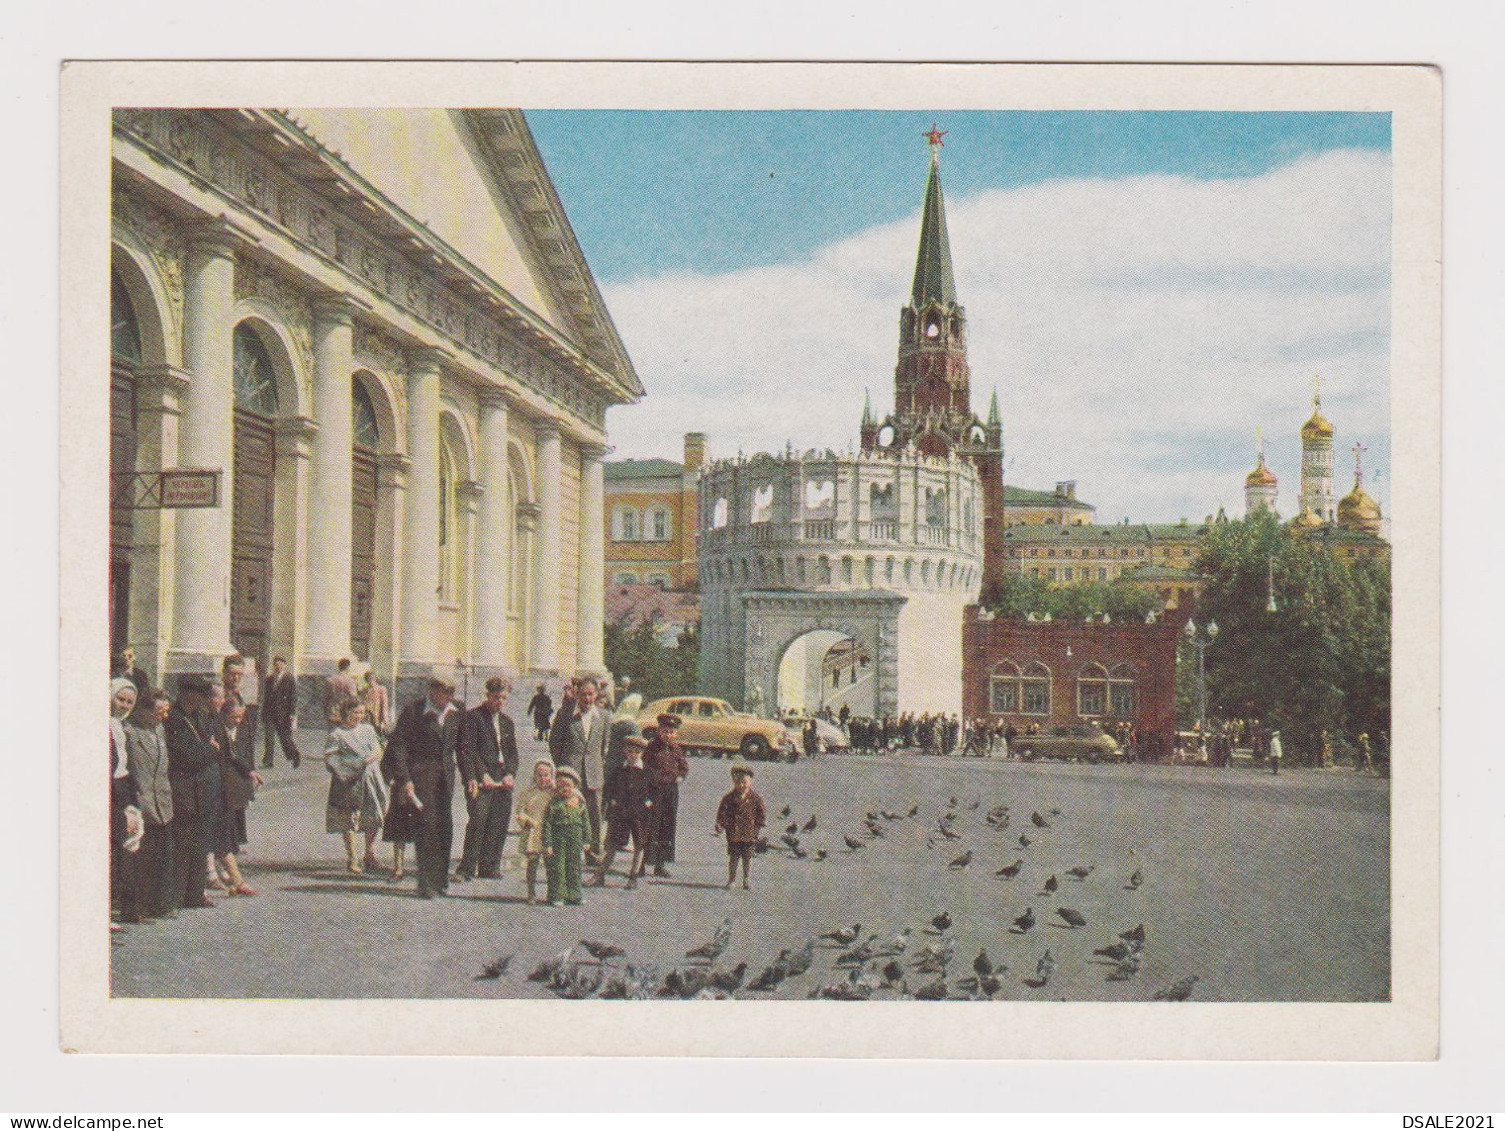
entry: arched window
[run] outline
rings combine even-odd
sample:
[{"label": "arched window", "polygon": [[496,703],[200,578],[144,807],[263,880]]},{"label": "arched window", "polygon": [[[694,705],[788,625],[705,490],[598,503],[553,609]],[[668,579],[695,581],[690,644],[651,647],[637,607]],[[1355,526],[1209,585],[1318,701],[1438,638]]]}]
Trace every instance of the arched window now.
[{"label": "arched window", "polygon": [[1022,713],[1036,715],[1050,715],[1050,671],[1044,664],[1037,661],[1030,664],[1024,671],[1020,682]]},{"label": "arched window", "polygon": [[727,498],[723,497],[717,499],[713,507],[711,525],[712,529],[721,529],[727,526],[729,518],[729,510]]},{"label": "arched window", "polygon": [[1098,718],[1107,714],[1108,700],[1108,673],[1100,664],[1089,664],[1082,669],[1077,680],[1077,713],[1084,718]]},{"label": "arched window", "polygon": [[990,679],[989,705],[991,714],[1005,714],[1018,713],[1020,709],[1020,670],[1013,662],[1006,660],[994,666]]},{"label": "arched window", "polygon": [[805,483],[805,509],[813,511],[826,511],[834,509],[835,499],[835,486],[833,481],[829,479],[820,480],[812,479]]},{"label": "arched window", "polygon": [[355,446],[375,451],[378,447],[380,440],[380,432],[374,405],[368,392],[361,381],[353,378],[352,401],[353,429],[353,441]]},{"label": "arched window", "polygon": [[134,367],[140,364],[142,358],[141,341],[138,321],[126,287],[118,276],[112,275],[111,302],[111,364]]},{"label": "arched window", "polygon": [[638,513],[634,508],[627,506],[619,506],[613,510],[613,540],[618,541],[637,541],[639,534]]},{"label": "arched window", "polygon": [[946,492],[944,488],[936,489],[927,488],[925,492],[925,518],[927,525],[936,527],[946,525]]},{"label": "arched window", "polygon": [[248,324],[242,323],[233,330],[233,382],[236,407],[270,417],[276,416],[278,407],[275,372],[269,355],[258,333]]},{"label": "arched window", "polygon": [[772,516],[773,490],[772,484],[765,484],[754,489],[751,495],[750,523],[759,524],[768,522]]},{"label": "arched window", "polygon": [[652,541],[665,542],[670,540],[672,533],[672,522],[669,510],[663,506],[657,506],[652,509],[650,518],[651,536]]},{"label": "arched window", "polygon": [[895,496],[895,485],[891,483],[884,484],[872,483],[870,487],[870,503],[873,520],[892,519],[896,515]]},{"label": "arched window", "polygon": [[1135,672],[1132,666],[1125,664],[1117,664],[1108,672],[1109,708],[1110,714],[1117,717],[1133,717],[1135,706]]}]

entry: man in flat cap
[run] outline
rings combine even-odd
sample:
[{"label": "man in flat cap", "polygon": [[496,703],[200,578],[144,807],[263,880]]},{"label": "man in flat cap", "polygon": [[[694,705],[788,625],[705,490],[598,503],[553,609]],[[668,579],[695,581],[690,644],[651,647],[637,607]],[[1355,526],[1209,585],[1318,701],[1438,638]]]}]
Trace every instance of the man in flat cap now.
[{"label": "man in flat cap", "polygon": [[396,722],[386,754],[387,767],[393,776],[394,795],[417,811],[415,845],[418,896],[429,899],[447,893],[453,833],[452,804],[463,709],[454,699],[454,684],[445,670],[437,668],[431,673],[425,695],[406,706]]},{"label": "man in flat cap", "polygon": [[173,905],[186,908],[203,908],[215,906],[205,895],[206,861],[221,803],[221,761],[223,734],[213,704],[215,686],[208,676],[189,674],[179,679],[178,696],[164,724],[173,814],[171,830],[174,847],[170,888]]},{"label": "man in flat cap", "polygon": [[644,752],[643,760],[652,788],[652,806],[656,813],[645,863],[652,866],[656,877],[665,878],[669,876],[667,865],[675,860],[675,848],[679,784],[688,774],[688,764],[682,748],[675,739],[681,719],[673,714],[661,714],[657,718],[653,736]]}]

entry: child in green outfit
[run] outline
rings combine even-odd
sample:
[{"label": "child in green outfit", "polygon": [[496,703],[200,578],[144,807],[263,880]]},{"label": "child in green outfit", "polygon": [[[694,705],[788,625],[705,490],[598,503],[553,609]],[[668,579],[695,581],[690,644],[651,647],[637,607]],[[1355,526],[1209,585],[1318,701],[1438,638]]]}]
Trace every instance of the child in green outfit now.
[{"label": "child in green outfit", "polygon": [[579,775],[572,767],[560,767],[556,772],[556,795],[545,812],[542,830],[542,839],[547,879],[547,897],[552,906],[579,905],[582,901],[581,877],[584,846],[589,835],[589,815],[579,790]]}]

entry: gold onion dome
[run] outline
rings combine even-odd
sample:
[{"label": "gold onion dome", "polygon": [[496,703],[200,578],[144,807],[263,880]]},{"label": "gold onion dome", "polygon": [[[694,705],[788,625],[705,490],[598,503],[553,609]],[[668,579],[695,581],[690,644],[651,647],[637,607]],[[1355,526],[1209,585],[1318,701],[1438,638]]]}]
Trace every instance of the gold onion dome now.
[{"label": "gold onion dome", "polygon": [[1304,528],[1317,528],[1324,525],[1323,519],[1309,506],[1305,506],[1292,521],[1293,526]]},{"label": "gold onion dome", "polygon": [[1353,490],[1340,500],[1337,509],[1338,522],[1345,526],[1360,526],[1365,524],[1378,522],[1382,516],[1379,504],[1363,490],[1361,484],[1356,480]]},{"label": "gold onion dome", "polygon": [[1320,400],[1315,405],[1313,415],[1301,428],[1300,432],[1303,439],[1310,439],[1323,437],[1330,438],[1334,435],[1334,427],[1322,414],[1320,410]]},{"label": "gold onion dome", "polygon": [[1275,486],[1278,482],[1277,478],[1266,465],[1262,454],[1257,467],[1246,476],[1245,487],[1266,486]]}]

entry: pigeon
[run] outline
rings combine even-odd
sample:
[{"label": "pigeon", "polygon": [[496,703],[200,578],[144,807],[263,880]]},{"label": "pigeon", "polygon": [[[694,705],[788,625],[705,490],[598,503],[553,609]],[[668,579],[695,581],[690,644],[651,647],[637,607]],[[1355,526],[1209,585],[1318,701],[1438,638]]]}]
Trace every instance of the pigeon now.
[{"label": "pigeon", "polygon": [[786,951],[781,953],[780,958],[789,977],[796,977],[808,971],[813,963],[815,947],[814,940],[810,940],[800,949],[792,952]]},{"label": "pigeon", "polygon": [[610,959],[624,956],[626,952],[623,948],[608,944],[581,939],[579,944],[599,963],[603,963]]},{"label": "pigeon", "polygon": [[850,945],[858,938],[861,932],[861,923],[856,923],[850,928],[840,928],[824,933],[818,937],[823,940],[829,940],[844,946]]},{"label": "pigeon", "polygon": [[956,833],[947,825],[943,823],[937,826],[937,831],[941,836],[952,840],[961,839],[961,834]]},{"label": "pigeon", "polygon": [[701,959],[708,963],[712,962],[720,956],[730,942],[731,932],[731,919],[726,917],[716,930],[711,941],[686,952],[685,957],[691,959]]},{"label": "pigeon", "polygon": [[868,831],[876,838],[882,838],[887,835],[883,830],[881,825],[878,824],[876,819],[870,819],[865,822]]},{"label": "pigeon", "polygon": [[1002,980],[994,974],[989,976],[971,977],[960,979],[957,983],[958,988],[968,992],[978,999],[987,999],[998,993],[1002,987]]},{"label": "pigeon", "polygon": [[891,956],[901,954],[906,950],[908,943],[908,938],[913,928],[906,927],[887,944],[875,952],[875,956]]},{"label": "pigeon", "polygon": [[780,814],[781,818],[789,818],[791,814],[791,806],[787,804],[781,809]]},{"label": "pigeon", "polygon": [[1017,876],[1022,867],[1023,859],[1016,859],[1015,863],[1005,866],[993,874],[1011,880]]},{"label": "pigeon", "polygon": [[944,1000],[948,994],[947,985],[943,976],[936,980],[921,987],[915,991],[914,995],[917,1000]]},{"label": "pigeon", "polygon": [[764,969],[747,987],[752,991],[770,991],[776,988],[788,975],[787,967],[776,963]]},{"label": "pigeon", "polygon": [[885,810],[880,810],[880,816],[887,821],[894,821],[902,819],[902,814],[892,812]]},{"label": "pigeon", "polygon": [[1139,967],[1139,959],[1137,955],[1130,955],[1119,962],[1107,976],[1107,981],[1122,981],[1127,980],[1137,972]]},{"label": "pigeon", "polygon": [[567,948],[552,959],[546,960],[539,965],[533,972],[528,975],[528,980],[535,982],[548,982],[558,975],[571,956],[573,948]]},{"label": "pigeon", "polygon": [[907,812],[907,817],[912,818],[918,815],[919,809],[918,804],[914,804]]},{"label": "pigeon", "polygon": [[979,977],[985,977],[991,975],[994,971],[994,965],[987,955],[985,949],[979,951],[977,957],[973,960],[972,968]]},{"label": "pigeon", "polygon": [[864,942],[856,945],[843,952],[835,959],[834,966],[864,966],[875,953],[878,936],[874,933]]},{"label": "pigeon", "polygon": [[578,1000],[592,996],[601,985],[603,975],[599,966],[592,972],[585,971],[577,966],[570,972],[570,976],[550,986],[559,997],[572,1000]]},{"label": "pigeon", "polygon": [[849,851],[854,852],[858,851],[864,847],[863,842],[849,835],[844,834],[843,839]]},{"label": "pigeon", "polygon": [[1046,895],[1053,894],[1058,889],[1058,882],[1056,876],[1052,875],[1046,880],[1040,895]]},{"label": "pigeon", "polygon": [[1052,808],[1048,810],[1050,815],[1058,817],[1063,816],[1062,811],[1058,808]]},{"label": "pigeon", "polygon": [[957,808],[958,804],[958,800],[954,795],[948,800],[949,807],[953,809]]},{"label": "pigeon", "polygon": [[1098,948],[1093,951],[1094,955],[1110,959],[1116,962],[1122,962],[1135,952],[1134,948],[1127,942],[1121,941],[1102,948]]},{"label": "pigeon", "polygon": [[816,815],[813,814],[801,827],[802,831],[807,833],[816,830],[818,822]]},{"label": "pigeon", "polygon": [[781,837],[781,842],[790,849],[792,853],[798,857],[804,854],[801,848],[801,843],[798,837],[787,833]]},{"label": "pigeon", "polygon": [[1047,949],[1038,961],[1036,976],[1041,985],[1048,982],[1055,969],[1055,962],[1050,952]]},{"label": "pigeon", "polygon": [[1199,976],[1191,975],[1154,994],[1154,1000],[1175,1001],[1180,1002],[1188,999],[1196,982],[1200,980]]},{"label": "pigeon", "polygon": [[663,988],[664,996],[674,996],[684,999],[693,998],[708,986],[708,974],[706,968],[700,967],[671,970],[665,979]]},{"label": "pigeon", "polygon": [[784,830],[786,835],[793,835],[799,832],[799,826],[797,821],[791,821]]},{"label": "pigeon", "polygon": [[899,985],[903,980],[903,969],[897,961],[890,959],[882,968],[881,972],[883,976],[885,985],[890,987]]},{"label": "pigeon", "polygon": [[1057,910],[1057,915],[1070,927],[1074,929],[1085,926],[1087,921],[1081,913],[1069,907],[1062,907]]},{"label": "pigeon", "polygon": [[1046,820],[1038,811],[1033,811],[1031,817],[1031,821],[1034,826],[1042,829],[1050,827],[1049,823]]},{"label": "pigeon", "polygon": [[1027,908],[1025,912],[1020,916],[1014,919],[1014,927],[1017,928],[1018,933],[1027,933],[1035,924],[1035,919],[1032,908]]},{"label": "pigeon", "polygon": [[970,811],[975,811],[979,809],[981,805],[981,798],[979,797],[970,803],[967,807]]},{"label": "pigeon", "polygon": [[1067,874],[1079,881],[1084,881],[1090,873],[1094,870],[1094,866],[1078,866],[1067,870]]},{"label": "pigeon", "polygon": [[928,944],[915,953],[912,959],[912,965],[919,966],[923,964],[938,965],[946,965],[954,953],[954,944],[948,941],[940,944]]},{"label": "pigeon", "polygon": [[867,811],[865,815],[865,820],[872,822],[877,820],[879,815],[877,811]]},{"label": "pigeon", "polygon": [[813,860],[818,862],[825,860],[828,854],[825,849],[816,849],[812,855]]},{"label": "pigeon", "polygon": [[948,912],[942,912],[931,919],[931,926],[939,933],[943,933],[951,927],[953,922]]},{"label": "pigeon", "polygon": [[747,969],[747,962],[743,961],[729,971],[712,971],[708,978],[709,984],[716,989],[729,993],[735,992],[742,985]]},{"label": "pigeon", "polygon": [[949,862],[947,866],[949,869],[958,870],[966,868],[970,863],[972,859],[972,852],[968,850],[958,857]]},{"label": "pigeon", "polygon": [[484,966],[481,973],[476,976],[476,980],[488,980],[499,979],[505,975],[514,955],[509,954]]},{"label": "pigeon", "polygon": [[1128,942],[1143,945],[1145,938],[1145,930],[1143,922],[1131,930],[1121,933],[1119,937]]},{"label": "pigeon", "polygon": [[1019,843],[1020,848],[1028,848],[1032,842],[1028,836],[1020,834]]},{"label": "pigeon", "polygon": [[630,992],[627,980],[624,976],[614,975],[605,982],[597,996],[603,1000],[627,1000]]},{"label": "pigeon", "polygon": [[925,848],[928,850],[933,850],[936,842],[934,834],[927,834],[925,842]]},{"label": "pigeon", "polygon": [[1136,890],[1143,884],[1143,872],[1137,868],[1131,875],[1125,885],[1125,890]]}]

